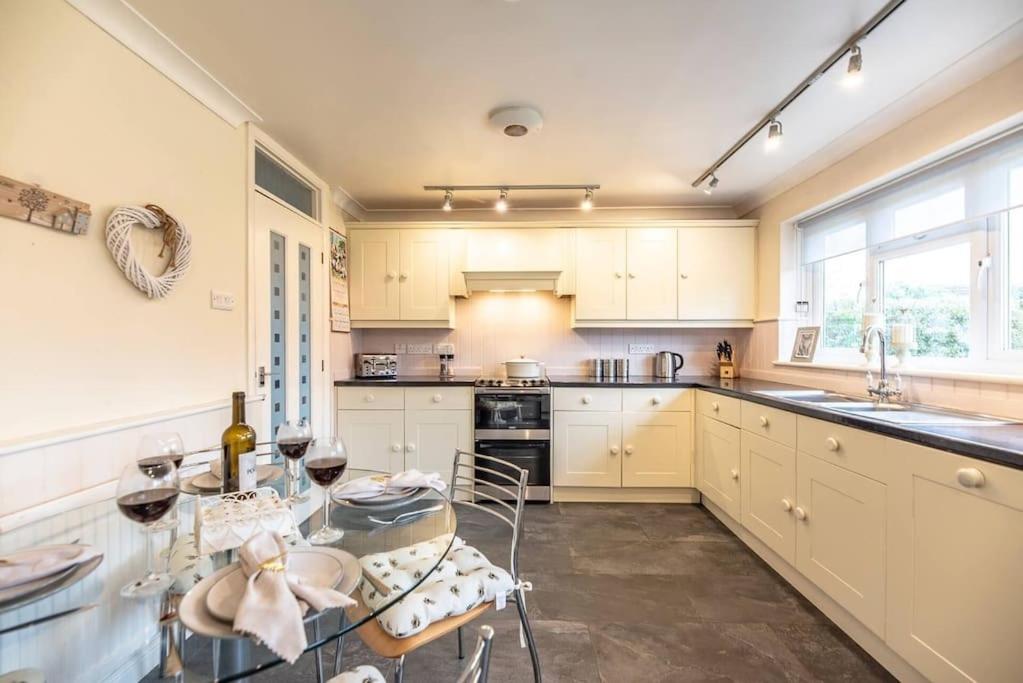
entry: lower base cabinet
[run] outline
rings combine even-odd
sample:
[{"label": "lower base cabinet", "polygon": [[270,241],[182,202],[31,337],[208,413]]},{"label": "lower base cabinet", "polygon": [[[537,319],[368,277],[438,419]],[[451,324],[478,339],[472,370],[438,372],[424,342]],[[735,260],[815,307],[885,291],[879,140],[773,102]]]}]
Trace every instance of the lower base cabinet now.
[{"label": "lower base cabinet", "polygon": [[452,473],[455,450],[472,452],[473,448],[473,432],[472,415],[470,411],[456,410],[406,410],[404,428],[405,448],[404,469],[418,469],[424,472],[439,472],[446,481]]},{"label": "lower base cabinet", "polygon": [[638,412],[622,414],[623,432],[622,487],[687,487],[692,485],[691,430],[691,414],[679,412]]},{"label": "lower base cabinet", "polygon": [[404,468],[405,441],[405,414],[403,410],[340,410],[338,431],[349,452],[349,468],[397,472]]},{"label": "lower base cabinet", "polygon": [[1023,630],[1023,472],[908,443],[892,441],[888,456],[905,463],[893,484],[890,540],[889,613],[888,641],[897,652],[932,681],[1019,681],[1023,675],[1023,651],[1018,640]]},{"label": "lower base cabinet", "polygon": [[557,486],[601,487],[620,487],[622,483],[621,444],[622,426],[621,413],[608,411],[557,411],[552,418],[553,430],[552,456],[553,464],[553,483]]},{"label": "lower base cabinet", "polygon": [[696,418],[697,429],[696,442],[696,459],[697,487],[702,494],[735,519],[739,521],[741,514],[740,461],[740,429],[705,416],[701,415]]},{"label": "lower base cabinet", "polygon": [[790,564],[795,564],[796,560],[796,459],[795,449],[754,434],[743,432],[741,436],[741,524]]}]

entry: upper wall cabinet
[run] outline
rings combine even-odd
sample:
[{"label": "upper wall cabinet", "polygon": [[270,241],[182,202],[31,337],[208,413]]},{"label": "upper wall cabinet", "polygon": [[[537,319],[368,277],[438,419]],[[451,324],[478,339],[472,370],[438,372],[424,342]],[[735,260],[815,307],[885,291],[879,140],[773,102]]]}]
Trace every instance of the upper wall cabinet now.
[{"label": "upper wall cabinet", "polygon": [[627,242],[625,229],[580,229],[577,233],[577,254],[575,316],[576,320],[624,320],[627,316],[626,290]]},{"label": "upper wall cabinet", "polygon": [[755,250],[755,236],[753,227],[687,227],[678,229],[678,295],[677,316],[679,320],[708,321],[719,323],[751,323],[754,316]]},{"label": "upper wall cabinet", "polygon": [[453,303],[450,297],[448,231],[441,229],[352,229],[350,235],[350,278],[351,316],[354,327],[450,327],[453,323]]},{"label": "upper wall cabinet", "polygon": [[627,316],[628,320],[672,320],[676,318],[677,281],[676,272],[676,230],[672,228],[645,228],[628,230],[627,235],[627,286],[626,290]]}]

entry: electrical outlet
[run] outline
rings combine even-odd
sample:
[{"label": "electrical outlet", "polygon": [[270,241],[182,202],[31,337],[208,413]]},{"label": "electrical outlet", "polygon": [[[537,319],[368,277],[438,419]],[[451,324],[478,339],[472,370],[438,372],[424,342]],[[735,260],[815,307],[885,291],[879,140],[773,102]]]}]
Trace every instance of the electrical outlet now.
[{"label": "electrical outlet", "polygon": [[211,290],[210,295],[210,304],[212,309],[229,311],[234,309],[235,305],[235,297],[232,293],[219,291],[215,290]]},{"label": "electrical outlet", "polygon": [[650,354],[654,353],[654,344],[629,344],[629,354]]},{"label": "electrical outlet", "polygon": [[409,354],[426,355],[433,354],[433,345],[430,343],[422,343],[418,344],[407,344],[407,353]]},{"label": "electrical outlet", "polygon": [[394,346],[394,353],[399,354],[406,354],[407,350],[405,345],[407,344],[399,343]]}]

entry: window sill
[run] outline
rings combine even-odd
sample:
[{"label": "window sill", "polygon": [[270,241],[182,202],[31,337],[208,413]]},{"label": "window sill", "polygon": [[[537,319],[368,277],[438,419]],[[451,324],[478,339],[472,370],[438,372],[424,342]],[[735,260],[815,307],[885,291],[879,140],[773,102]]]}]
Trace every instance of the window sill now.
[{"label": "window sill", "polygon": [[[1017,385],[1023,385],[1023,374],[1015,373],[991,371],[948,370],[942,369],[910,367],[900,368],[895,364],[889,368],[892,375],[896,373],[908,377],[924,377],[928,378]],[[866,372],[870,370],[878,372],[880,367],[876,364],[858,363],[824,362],[803,363],[779,360],[772,363],[775,367],[795,368],[803,370],[836,370],[850,372]]]}]

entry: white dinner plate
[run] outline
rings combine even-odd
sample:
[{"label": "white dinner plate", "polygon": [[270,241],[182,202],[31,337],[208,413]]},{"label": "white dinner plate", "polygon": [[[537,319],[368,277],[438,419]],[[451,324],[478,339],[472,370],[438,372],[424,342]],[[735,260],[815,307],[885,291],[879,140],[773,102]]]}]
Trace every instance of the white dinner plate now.
[{"label": "white dinner plate", "polygon": [[342,499],[332,496],[333,501],[340,505],[367,509],[384,510],[402,506],[422,498],[434,490],[428,487],[403,489],[397,492],[390,492],[368,498],[356,499]]},{"label": "white dinner plate", "polygon": [[[341,559],[330,554],[315,552],[299,553],[289,552],[289,560],[288,573],[300,577],[304,583],[314,586],[334,588],[343,577],[344,567]],[[210,589],[206,597],[206,605],[211,614],[222,621],[233,622],[246,587],[248,579],[240,565],[235,564],[235,571],[227,573],[215,584]]]},{"label": "white dinner plate", "polygon": [[[178,616],[183,625],[194,633],[213,638],[242,639],[245,635],[233,631],[232,623],[219,620],[206,607],[206,596],[210,589],[224,576],[238,568],[235,563],[217,571],[199,582],[184,596],[178,609]],[[294,548],[289,550],[289,554],[321,553],[333,555],[340,560],[344,568],[342,581],[334,588],[348,596],[357,587],[362,575],[362,569],[356,557],[350,553],[334,548],[319,547],[321,548]],[[311,611],[306,617],[307,620],[317,615]]]},{"label": "white dinner plate", "polygon": [[[217,478],[210,472],[197,475],[186,482],[186,484],[203,491],[219,491],[221,487],[221,479]],[[257,486],[261,486],[280,477],[285,472],[281,466],[265,464],[257,466]]]}]

